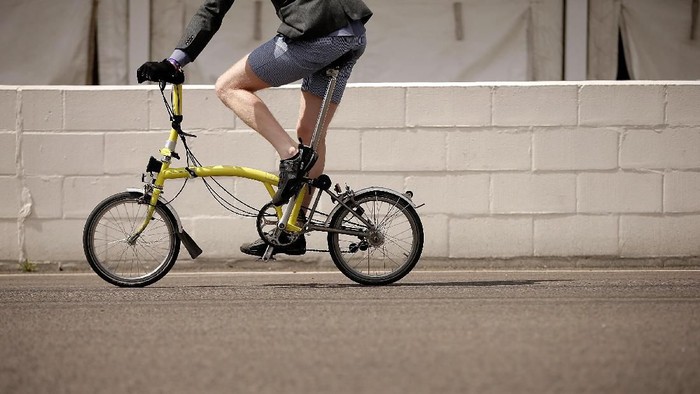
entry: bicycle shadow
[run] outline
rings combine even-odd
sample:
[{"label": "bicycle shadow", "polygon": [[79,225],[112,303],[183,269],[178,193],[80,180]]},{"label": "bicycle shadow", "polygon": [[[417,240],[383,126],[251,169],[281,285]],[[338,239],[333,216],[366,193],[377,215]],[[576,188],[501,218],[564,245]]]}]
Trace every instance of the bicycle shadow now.
[{"label": "bicycle shadow", "polygon": [[370,286],[353,283],[346,283],[342,284],[336,283],[301,283],[279,284],[264,284],[263,287],[286,289],[331,289],[354,288],[385,288],[402,287],[406,288],[417,287],[484,287],[527,286],[535,285],[548,282],[567,282],[571,280],[496,280],[490,281],[487,280],[483,281],[469,281],[463,282],[459,281],[437,282],[409,282],[405,283],[401,282],[387,285],[377,286]]}]

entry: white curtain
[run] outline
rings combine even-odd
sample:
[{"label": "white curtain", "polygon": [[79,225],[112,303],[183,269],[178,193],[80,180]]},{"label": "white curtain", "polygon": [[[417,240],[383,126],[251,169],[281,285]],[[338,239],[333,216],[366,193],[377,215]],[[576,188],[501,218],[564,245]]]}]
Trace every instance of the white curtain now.
[{"label": "white curtain", "polygon": [[[689,80],[700,79],[700,27],[696,26],[695,37],[691,39],[691,28],[693,24],[693,0],[589,0],[589,79],[616,79],[618,58],[618,35],[621,30],[628,70],[632,79],[643,80]],[[696,11],[695,19],[699,18]]]},{"label": "white curtain", "polygon": [[[351,82],[484,81],[560,80],[562,65],[562,0],[429,0],[364,0],[375,14],[368,24],[368,49],[353,73]],[[237,0],[227,15],[219,32],[194,63],[188,67],[188,82],[212,84],[217,77],[238,59],[275,34],[279,21],[269,0]],[[178,41],[187,22],[202,0],[153,0],[151,52],[154,59],[161,59],[169,55]]]},{"label": "white curtain", "polygon": [[0,58],[0,84],[11,85],[18,84],[41,85],[84,84],[90,80],[90,34],[93,6],[93,0],[1,0],[0,5],[0,48],[3,48],[3,54]]},{"label": "white curtain", "polygon": [[[375,13],[368,26],[368,50],[354,72],[351,82],[533,80],[561,80],[562,46],[562,0],[365,0]],[[0,41],[6,53],[0,60],[0,84],[83,84],[92,82],[92,67],[96,67],[99,84],[126,84],[134,70],[129,69],[128,0],[1,0],[0,7]],[[279,23],[270,0],[237,0],[217,35],[196,61],[188,67],[188,83],[210,84],[235,61],[275,34]],[[203,0],[151,0],[151,60],[162,60],[171,53],[187,23]]]},{"label": "white curtain", "polygon": [[122,85],[128,83],[128,73],[133,71],[128,69],[128,0],[98,0],[97,16],[97,49],[98,55],[99,85]]}]

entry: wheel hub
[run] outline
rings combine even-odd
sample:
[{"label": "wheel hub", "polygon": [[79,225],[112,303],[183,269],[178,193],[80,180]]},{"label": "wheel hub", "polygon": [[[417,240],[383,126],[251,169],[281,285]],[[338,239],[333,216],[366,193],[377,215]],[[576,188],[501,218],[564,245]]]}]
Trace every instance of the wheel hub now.
[{"label": "wheel hub", "polygon": [[378,247],[384,244],[385,239],[384,236],[379,230],[376,229],[371,231],[370,232],[367,238],[368,243],[373,247]]}]

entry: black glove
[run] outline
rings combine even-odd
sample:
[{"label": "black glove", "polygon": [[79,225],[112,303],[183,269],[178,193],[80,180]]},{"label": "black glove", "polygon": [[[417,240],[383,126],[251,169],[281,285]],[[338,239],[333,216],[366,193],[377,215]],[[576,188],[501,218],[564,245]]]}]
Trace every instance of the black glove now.
[{"label": "black glove", "polygon": [[160,62],[147,62],[138,68],[137,73],[137,80],[139,84],[145,81],[160,82],[166,82],[174,84],[181,84],[184,82],[185,78],[183,71],[166,59]]}]

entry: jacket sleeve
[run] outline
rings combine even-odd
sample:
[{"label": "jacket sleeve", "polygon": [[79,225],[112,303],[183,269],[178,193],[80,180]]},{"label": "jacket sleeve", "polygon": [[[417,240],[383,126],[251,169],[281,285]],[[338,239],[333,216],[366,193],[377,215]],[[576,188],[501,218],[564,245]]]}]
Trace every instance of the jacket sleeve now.
[{"label": "jacket sleeve", "polygon": [[193,62],[206,46],[220,27],[224,17],[233,4],[235,0],[205,0],[192,18],[187,26],[183,36],[175,48],[184,51],[192,62]]}]

